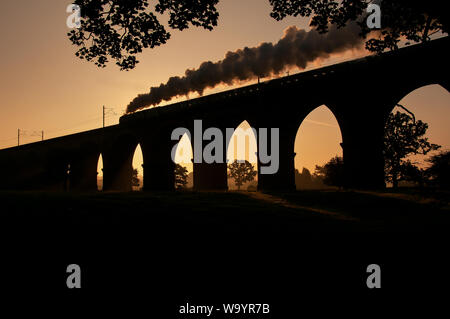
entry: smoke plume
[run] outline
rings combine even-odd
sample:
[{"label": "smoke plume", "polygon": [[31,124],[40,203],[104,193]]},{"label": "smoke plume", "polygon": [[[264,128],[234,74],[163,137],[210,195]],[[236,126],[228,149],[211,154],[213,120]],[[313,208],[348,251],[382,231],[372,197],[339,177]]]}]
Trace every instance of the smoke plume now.
[{"label": "smoke plume", "polygon": [[216,62],[207,61],[202,63],[197,69],[187,69],[183,77],[176,76],[171,78],[164,84],[151,88],[149,93],[138,95],[127,107],[127,114],[146,107],[159,104],[163,100],[167,101],[177,96],[186,95],[191,92],[202,94],[205,89],[214,87],[220,84],[232,85],[234,81],[248,80],[269,75],[278,74],[287,68],[296,66],[300,69],[304,69],[310,62],[328,57],[332,54],[341,53],[350,49],[361,48],[364,41],[359,35],[360,29],[356,23],[351,23],[342,29],[331,25],[327,33],[321,34],[314,29],[308,31],[292,26],[285,29],[283,37],[276,44],[265,42],[253,48],[246,47],[233,52],[227,52],[223,60]]}]

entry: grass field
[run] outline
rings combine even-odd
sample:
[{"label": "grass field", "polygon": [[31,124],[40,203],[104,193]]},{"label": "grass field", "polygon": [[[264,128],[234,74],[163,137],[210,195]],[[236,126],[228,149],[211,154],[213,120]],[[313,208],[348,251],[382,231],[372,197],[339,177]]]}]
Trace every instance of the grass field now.
[{"label": "grass field", "polygon": [[191,231],[260,232],[298,232],[387,231],[432,231],[447,228],[450,222],[449,193],[435,192],[426,194],[411,190],[399,192],[373,192],[326,190],[281,193],[239,192],[143,192],[117,193],[112,192],[84,193],[14,192],[1,192],[0,197],[3,207],[0,215],[3,221],[2,225],[11,228],[41,227],[54,229],[60,227],[76,227],[77,229],[129,227],[144,228],[150,230]]},{"label": "grass field", "polygon": [[[270,296],[274,301],[281,297],[285,308],[291,295],[287,287],[323,292],[344,287],[365,288],[366,266],[375,262],[383,266],[383,285],[414,292],[417,287],[440,282],[447,265],[449,213],[448,194],[440,193],[423,194],[412,190],[395,193],[327,190],[280,193],[241,192],[175,192],[85,193],[1,192],[0,234],[2,246],[3,286],[9,280],[9,286],[29,289],[29,272],[33,274],[33,287],[65,288],[66,266],[72,263],[80,264],[83,270],[83,286],[123,296],[139,289],[152,289],[155,298],[161,299],[160,291],[165,291],[165,296],[191,296],[194,290],[202,296],[228,291],[233,298],[240,293],[246,296]],[[161,311],[172,307],[157,301]],[[176,299],[167,297],[166,303]],[[418,270],[422,276],[417,279]]]}]

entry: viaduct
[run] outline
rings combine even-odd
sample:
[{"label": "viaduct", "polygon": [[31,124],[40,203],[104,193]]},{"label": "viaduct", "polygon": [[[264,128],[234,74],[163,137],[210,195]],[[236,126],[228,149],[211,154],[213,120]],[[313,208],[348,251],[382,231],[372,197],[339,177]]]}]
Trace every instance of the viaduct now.
[{"label": "viaduct", "polygon": [[[448,38],[443,38],[423,44],[416,45],[383,54],[350,61],[268,81],[161,107],[154,108],[122,116],[118,125],[102,128],[11,148],[0,150],[0,189],[24,190],[28,189],[51,190],[67,189],[81,191],[97,190],[97,165],[100,153],[103,159],[104,190],[131,191],[132,158],[138,142],[143,152],[144,190],[174,190],[174,164],[171,159],[171,151],[176,142],[171,140],[172,130],[177,127],[187,127],[193,133],[194,119],[201,119],[204,127],[235,128],[246,119],[253,128],[279,128],[280,135],[279,148],[280,152],[279,169],[276,174],[268,175],[258,173],[258,188],[264,190],[294,189],[294,141],[299,125],[312,110],[324,104],[334,113],[341,130],[346,186],[352,188],[376,189],[384,187],[384,163],[382,155],[383,131],[387,116],[404,96],[417,88],[431,84],[438,84],[450,91],[449,77]],[[227,189],[227,164],[216,163],[210,164],[194,164],[194,189]],[[223,141],[225,157],[228,141]]]}]

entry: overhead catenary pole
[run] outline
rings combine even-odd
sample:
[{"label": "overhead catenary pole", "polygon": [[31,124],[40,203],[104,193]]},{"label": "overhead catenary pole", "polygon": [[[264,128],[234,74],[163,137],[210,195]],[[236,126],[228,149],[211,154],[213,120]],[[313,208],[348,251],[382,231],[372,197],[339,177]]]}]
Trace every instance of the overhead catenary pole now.
[{"label": "overhead catenary pole", "polygon": [[118,115],[114,112],[114,108],[110,107],[105,107],[107,106],[103,105],[103,128],[105,128],[105,123],[107,114],[108,115]]},{"label": "overhead catenary pole", "polygon": [[41,131],[42,135],[42,142],[44,139],[44,130]]},{"label": "overhead catenary pole", "polygon": [[18,129],[18,147],[20,144],[20,129]]}]

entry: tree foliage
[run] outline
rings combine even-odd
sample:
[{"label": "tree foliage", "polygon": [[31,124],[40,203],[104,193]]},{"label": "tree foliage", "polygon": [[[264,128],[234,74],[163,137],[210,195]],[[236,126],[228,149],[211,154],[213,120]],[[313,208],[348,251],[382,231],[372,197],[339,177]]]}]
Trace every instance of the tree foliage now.
[{"label": "tree foliage", "polygon": [[138,171],[137,169],[133,169],[132,174],[132,178],[131,182],[132,186],[139,187],[140,185],[140,181],[138,175]]},{"label": "tree foliage", "polygon": [[336,186],[340,188],[344,186],[344,166],[343,157],[335,156],[328,162],[323,166],[316,165],[314,174],[317,178],[322,179],[324,184],[330,186]]},{"label": "tree foliage", "polygon": [[175,164],[175,172],[174,170],[175,176],[175,188],[177,189],[181,189],[185,188],[188,182],[187,180],[188,178],[188,173],[187,169],[183,166],[179,164]]},{"label": "tree foliage", "polygon": [[386,181],[392,183],[393,187],[397,187],[400,180],[411,180],[415,177],[419,179],[421,172],[411,166],[414,164],[407,160],[406,157],[419,154],[426,155],[431,151],[439,149],[440,146],[429,142],[428,138],[424,137],[429,125],[419,120],[416,121],[408,114],[397,111],[395,114],[389,114],[385,127],[384,144],[383,152],[385,163],[385,175]]},{"label": "tree foliage", "polygon": [[426,171],[431,183],[436,186],[446,189],[450,189],[450,151],[446,151],[432,156],[427,161],[432,164]]},{"label": "tree foliage", "polygon": [[427,175],[427,171],[424,169],[419,167],[408,159],[401,164],[399,176],[401,176],[400,180],[417,184],[421,187],[423,187],[425,183],[426,183],[428,178]]},{"label": "tree foliage", "polygon": [[[68,35],[71,43],[79,48],[76,54],[79,58],[93,62],[100,67],[105,67],[111,57],[122,70],[129,70],[134,68],[138,62],[136,55],[146,48],[153,48],[166,43],[171,36],[159,19],[157,15],[168,13],[169,17],[168,26],[175,30],[186,30],[190,25],[211,30],[217,25],[219,14],[216,7],[220,0],[157,0],[151,9],[149,0],[77,0],[73,2],[81,7],[81,27],[70,31]],[[310,25],[320,32],[327,32],[330,24],[342,27],[352,21],[357,21],[362,30],[361,36],[367,38],[366,47],[369,51],[380,52],[390,49],[397,49],[401,38],[414,42],[428,41],[431,35],[440,31],[448,34],[448,13],[443,8],[443,1],[433,0],[424,1],[404,0],[381,1],[381,30],[372,30],[367,27],[364,16],[370,0],[354,0],[350,1],[332,0],[323,1],[311,0],[268,0],[272,7],[271,16],[278,21],[288,16],[311,17]]]},{"label": "tree foliage", "polygon": [[[365,47],[370,51],[379,53],[389,49],[397,49],[401,38],[414,42],[424,42],[430,40],[430,36],[439,31],[448,33],[449,27],[449,18],[442,1],[434,0],[423,1],[411,0],[402,0],[382,1],[360,0],[347,1],[335,0],[320,1],[314,0],[269,0],[273,8],[271,16],[277,20],[281,20],[287,16],[294,16],[311,17],[310,26],[315,27],[321,33],[327,32],[330,24],[342,27],[352,21],[356,21],[361,28],[361,36],[368,39]],[[369,29],[364,18],[367,14],[366,10],[369,3],[378,3],[381,9],[381,30],[375,30]]]},{"label": "tree foliage", "polygon": [[121,70],[132,70],[138,62],[135,56],[145,48],[153,48],[165,43],[170,38],[170,34],[160,22],[155,13],[163,14],[168,12],[169,16],[168,26],[173,29],[183,30],[192,25],[210,30],[217,25],[218,15],[216,8],[217,0],[191,0],[187,1],[175,0],[158,0],[153,10],[149,8],[149,0],[76,0],[73,2],[81,7],[81,26],[71,30],[68,34],[70,41],[79,48],[76,54],[79,58],[94,62],[98,67],[105,67],[109,57],[114,59]]},{"label": "tree foliage", "polygon": [[238,189],[239,190],[242,185],[247,182],[253,181],[257,173],[253,165],[249,161],[245,160],[244,162],[236,160],[234,162],[228,165],[229,171],[230,169],[229,177],[233,178]]},{"label": "tree foliage", "polygon": [[324,184],[322,178],[324,176],[319,176],[315,174],[311,174],[311,173],[307,168],[303,168],[301,173],[296,168],[295,171],[295,181],[297,189],[319,189],[324,188]]}]

